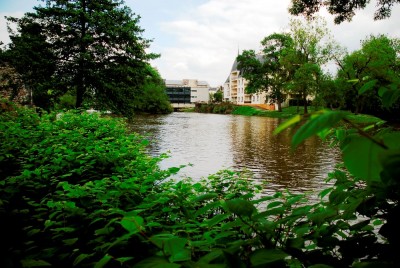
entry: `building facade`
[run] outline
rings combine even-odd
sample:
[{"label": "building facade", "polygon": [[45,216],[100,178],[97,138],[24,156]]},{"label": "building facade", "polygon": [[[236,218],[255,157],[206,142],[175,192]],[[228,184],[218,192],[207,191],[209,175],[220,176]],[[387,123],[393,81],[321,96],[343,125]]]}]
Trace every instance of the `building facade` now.
[{"label": "building facade", "polygon": [[207,81],[199,81],[195,79],[184,79],[182,80],[164,80],[166,88],[166,92],[170,99],[170,103],[185,103],[185,104],[201,102],[209,102],[209,91],[210,87]]},{"label": "building facade", "polygon": [[243,105],[246,104],[266,104],[267,102],[266,98],[266,94],[263,90],[262,92],[249,94],[245,92],[246,87],[248,82],[242,75],[241,70],[238,69],[238,64],[236,58],[230,72],[223,86],[224,98],[225,101],[229,101],[235,104]]}]

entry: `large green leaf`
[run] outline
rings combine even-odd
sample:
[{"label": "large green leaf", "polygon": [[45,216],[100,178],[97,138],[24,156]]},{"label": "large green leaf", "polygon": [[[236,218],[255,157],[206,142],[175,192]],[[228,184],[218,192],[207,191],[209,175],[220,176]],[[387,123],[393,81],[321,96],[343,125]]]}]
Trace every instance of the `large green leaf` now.
[{"label": "large green leaf", "polygon": [[136,268],[177,268],[181,267],[181,265],[172,263],[169,263],[165,258],[159,257],[151,257],[141,261],[133,266]]},{"label": "large green leaf", "polygon": [[253,204],[249,201],[241,199],[234,199],[226,201],[226,204],[229,211],[240,216],[245,216],[250,217],[256,210],[256,209]]},{"label": "large green leaf", "polygon": [[[283,263],[285,263],[284,259],[289,255],[284,252],[280,250],[276,249],[261,249],[256,251],[251,255],[250,260],[253,268],[254,267],[284,267]],[[277,265],[279,264],[282,266]],[[279,266],[273,266],[275,265]]]},{"label": "large green leaf", "polygon": [[79,264],[84,260],[94,255],[95,254],[87,254],[83,253],[81,254],[75,258],[74,263],[73,261],[73,266],[77,266]]},{"label": "large green leaf", "polygon": [[112,258],[110,255],[107,254],[103,256],[103,258],[94,265],[94,268],[101,268],[105,266]]},{"label": "large green leaf", "polygon": [[25,260],[21,260],[22,267],[40,267],[47,267],[52,266],[51,264],[47,262],[42,260],[27,259]]},{"label": "large green leaf", "polygon": [[208,200],[213,199],[219,196],[217,195],[219,194],[213,193],[207,193],[199,196],[197,196],[191,201],[196,202],[202,202]]},{"label": "large green leaf", "polygon": [[138,216],[131,216],[129,217],[125,217],[121,220],[121,224],[128,232],[132,234],[140,232],[144,227],[144,221],[142,217]]},{"label": "large green leaf", "polygon": [[[343,154],[343,159],[346,167],[352,175],[367,181],[380,181],[380,174],[382,170],[382,164],[380,158],[388,151],[367,137],[354,135],[350,137],[346,145],[342,148]],[[400,133],[387,133],[377,138],[386,146],[391,149],[400,149]]]},{"label": "large green leaf", "polygon": [[155,235],[150,238],[150,241],[156,245],[161,249],[162,249],[164,253],[170,255],[169,259],[171,262],[186,261],[191,260],[191,252],[187,249],[185,248],[188,242],[188,240],[184,238],[180,238],[170,234],[162,234],[160,235]]},{"label": "large green leaf", "polygon": [[276,135],[283,131],[284,130],[297,123],[300,122],[301,118],[301,116],[299,115],[295,115],[282,123],[274,130],[273,134]]},{"label": "large green leaf", "polygon": [[210,227],[211,227],[221,222],[222,221],[223,221],[231,216],[230,214],[219,214],[215,216],[209,220],[206,221],[206,222],[209,228]]},{"label": "large green leaf", "polygon": [[295,134],[292,139],[292,148],[295,148],[306,139],[326,129],[334,127],[337,123],[347,115],[348,115],[348,112],[338,111],[331,111],[323,110],[325,111],[320,111],[315,114],[313,114],[310,118],[305,124],[301,126]]},{"label": "large green leaf", "polygon": [[378,81],[379,80],[373,79],[375,80],[372,80],[366,83],[360,88],[358,93],[361,95],[362,94],[372,89]]},{"label": "large green leaf", "polygon": [[400,176],[400,149],[396,149],[398,150],[388,150],[382,154],[380,158],[380,162],[383,168],[383,172],[381,174],[382,182],[389,186],[398,188],[400,182],[398,179]]},{"label": "large green leaf", "polygon": [[359,178],[367,180],[367,181],[372,180],[376,181],[379,180],[380,172],[382,171],[382,167],[378,160],[378,155],[384,152],[384,149],[369,139],[365,137],[361,137],[355,136],[343,149],[343,159],[347,169],[348,169],[351,174]]},{"label": "large green leaf", "polygon": [[381,87],[378,92],[378,93],[381,98],[382,103],[384,107],[388,108],[392,106],[400,97],[400,91],[397,86],[393,85],[392,86],[388,88],[384,87]]}]

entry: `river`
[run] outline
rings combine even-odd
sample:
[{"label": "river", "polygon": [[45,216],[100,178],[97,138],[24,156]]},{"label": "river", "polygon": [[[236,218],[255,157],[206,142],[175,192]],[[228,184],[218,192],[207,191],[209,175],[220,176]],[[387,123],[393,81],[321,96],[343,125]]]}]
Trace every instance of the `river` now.
[{"label": "river", "polygon": [[192,164],[179,171],[178,177],[187,176],[196,179],[210,175],[222,169],[249,170],[254,174],[254,179],[266,184],[270,191],[289,189],[293,193],[316,192],[326,187],[325,178],[340,160],[340,151],[336,148],[332,148],[325,142],[316,137],[307,140],[294,151],[290,151],[290,144],[291,134],[287,131],[275,136],[272,132],[282,120],[273,118],[250,116],[174,112],[168,115],[136,116],[130,124],[132,130],[148,137],[150,141],[149,151],[150,155],[158,155],[162,153],[167,153],[171,156],[161,162],[161,168],[175,167],[181,165]]}]

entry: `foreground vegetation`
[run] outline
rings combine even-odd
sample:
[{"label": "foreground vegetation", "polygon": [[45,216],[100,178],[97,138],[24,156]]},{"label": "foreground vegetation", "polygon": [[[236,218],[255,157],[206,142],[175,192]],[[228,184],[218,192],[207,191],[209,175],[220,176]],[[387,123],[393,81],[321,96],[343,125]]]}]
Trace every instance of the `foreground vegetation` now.
[{"label": "foreground vegetation", "polygon": [[2,238],[1,245],[1,267],[255,267],[370,267],[381,266],[394,267],[400,263],[396,255],[399,240],[398,221],[399,199],[400,134],[387,129],[366,128],[360,129],[337,128],[329,130],[341,120],[347,120],[346,112],[319,111],[310,118],[296,117],[287,121],[276,130],[277,135],[285,129],[305,120],[293,138],[293,148],[308,137],[317,133],[326,138],[330,137],[342,147],[344,163],[326,178],[333,183],[319,194],[321,200],[316,203],[309,202],[307,196],[282,192],[264,196],[260,186],[253,183],[250,175],[225,170],[195,182],[186,177],[176,182],[168,178],[180,168],[160,170],[157,163],[166,156],[150,157],[145,152],[147,141],[133,133],[128,133],[122,120],[78,111],[71,111],[60,115],[43,113],[41,117],[31,110],[17,107],[3,101],[0,122],[1,148],[0,153],[1,191],[0,208]]}]

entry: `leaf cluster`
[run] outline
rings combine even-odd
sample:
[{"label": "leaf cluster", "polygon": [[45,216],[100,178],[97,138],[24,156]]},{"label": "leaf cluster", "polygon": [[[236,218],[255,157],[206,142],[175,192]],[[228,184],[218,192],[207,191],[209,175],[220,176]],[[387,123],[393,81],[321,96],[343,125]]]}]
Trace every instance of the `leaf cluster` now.
[{"label": "leaf cluster", "polygon": [[334,182],[334,186],[321,192],[320,196],[325,197],[327,201],[324,205],[324,210],[332,213],[327,220],[335,226],[327,241],[332,247],[332,252],[338,256],[343,265],[350,266],[350,258],[358,259],[359,265],[396,265],[397,261],[394,255],[398,233],[394,225],[399,224],[395,215],[399,209],[399,189],[398,179],[400,162],[398,157],[400,137],[399,132],[389,128],[382,128],[384,120],[371,125],[362,127],[354,124],[349,118],[349,114],[341,111],[325,111],[317,112],[308,117],[295,116],[276,129],[277,133],[303,122],[293,137],[292,142],[293,149],[310,136],[317,135],[325,139],[331,139],[340,146],[343,156],[344,165],[328,176],[330,180]]},{"label": "leaf cluster", "polygon": [[[357,10],[361,10],[365,8],[370,1],[364,0],[342,0],[332,1],[310,0],[292,0],[289,8],[289,12],[294,15],[303,15],[308,18],[312,18],[315,13],[319,12],[322,7],[326,7],[329,13],[335,16],[334,21],[337,25],[345,21],[351,21]],[[400,3],[400,1],[396,0],[387,0],[385,1],[377,1],[376,5],[377,9],[375,12],[374,17],[375,20],[379,20],[389,18],[391,15],[391,9],[396,3]]]}]

